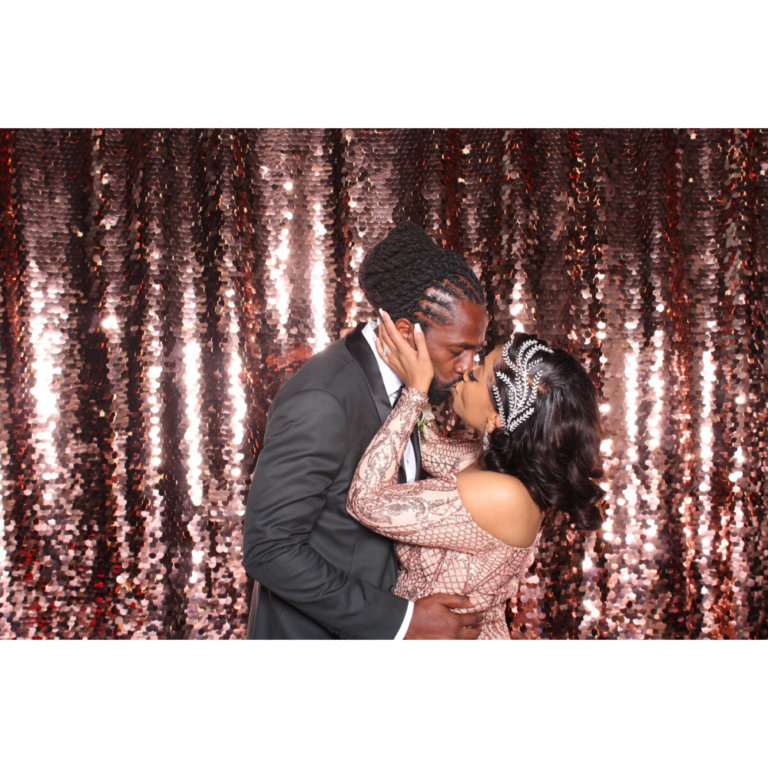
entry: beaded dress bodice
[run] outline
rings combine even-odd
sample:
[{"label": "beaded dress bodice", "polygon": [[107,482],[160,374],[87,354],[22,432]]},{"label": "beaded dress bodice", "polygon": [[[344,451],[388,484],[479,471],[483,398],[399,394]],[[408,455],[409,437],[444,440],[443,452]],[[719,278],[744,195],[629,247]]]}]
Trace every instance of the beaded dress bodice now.
[{"label": "beaded dress bodice", "polygon": [[422,409],[427,403],[427,396],[418,389],[407,388],[363,455],[350,488],[347,503],[348,513],[367,527],[395,541],[395,550],[400,569],[395,594],[411,600],[439,592],[471,596],[479,600],[475,610],[486,610],[486,620],[479,639],[510,639],[504,613],[506,600],[517,593],[520,575],[533,563],[540,532],[530,547],[520,548],[507,545],[479,526],[462,503],[457,487],[456,472],[475,458],[480,450],[480,442],[448,440],[432,429],[422,445],[422,465],[433,478],[408,484],[397,484],[397,472],[407,442]]}]

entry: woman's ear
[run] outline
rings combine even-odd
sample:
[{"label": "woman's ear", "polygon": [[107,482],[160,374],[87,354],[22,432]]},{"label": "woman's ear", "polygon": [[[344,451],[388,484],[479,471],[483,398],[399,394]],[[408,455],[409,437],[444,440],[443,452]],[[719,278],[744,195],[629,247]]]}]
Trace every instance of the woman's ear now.
[{"label": "woman's ear", "polygon": [[502,427],[501,417],[497,412],[493,412],[495,413],[488,419],[487,424],[487,428],[488,432],[491,432],[498,428]]}]

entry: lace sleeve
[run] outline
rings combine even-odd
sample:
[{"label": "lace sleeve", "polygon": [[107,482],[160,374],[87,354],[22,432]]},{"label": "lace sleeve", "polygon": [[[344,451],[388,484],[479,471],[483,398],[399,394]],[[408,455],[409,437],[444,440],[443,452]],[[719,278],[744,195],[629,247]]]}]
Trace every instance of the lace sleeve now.
[{"label": "lace sleeve", "polygon": [[422,465],[429,474],[435,477],[446,477],[457,471],[464,460],[470,457],[474,458],[481,451],[481,441],[453,440],[442,436],[437,430],[429,426],[427,438],[421,441],[422,459]]},{"label": "lace sleeve", "polygon": [[397,485],[396,476],[408,439],[427,397],[419,390],[408,388],[365,452],[357,468],[347,500],[347,512],[367,527],[389,538],[406,543],[476,553],[495,541],[492,536],[478,527],[463,507],[454,479],[432,478],[424,481]]}]

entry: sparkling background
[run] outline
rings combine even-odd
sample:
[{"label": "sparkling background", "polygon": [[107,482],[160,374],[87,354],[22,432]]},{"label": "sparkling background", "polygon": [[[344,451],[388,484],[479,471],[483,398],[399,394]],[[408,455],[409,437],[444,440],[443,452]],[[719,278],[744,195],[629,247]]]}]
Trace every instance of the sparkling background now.
[{"label": "sparkling background", "polygon": [[0,638],[244,637],[250,593],[240,558],[244,506],[269,404],[280,385],[309,356],[369,314],[356,281],[361,255],[396,222],[410,218],[445,246],[467,254],[487,287],[494,342],[515,329],[533,332],[581,358],[601,392],[607,437],[603,445],[607,521],[602,531],[583,537],[561,527],[551,530],[509,616],[520,637],[768,638],[766,356],[768,297],[768,131],[654,131],[505,130],[0,131],[0,279],[2,287],[0,422]]}]

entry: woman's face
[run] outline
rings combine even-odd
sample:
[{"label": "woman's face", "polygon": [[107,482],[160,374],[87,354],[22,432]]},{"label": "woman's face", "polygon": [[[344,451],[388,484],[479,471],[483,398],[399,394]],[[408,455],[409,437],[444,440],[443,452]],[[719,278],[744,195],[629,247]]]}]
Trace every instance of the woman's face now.
[{"label": "woman's face", "polygon": [[492,402],[489,387],[496,383],[493,369],[496,361],[501,354],[502,347],[497,347],[486,356],[482,364],[469,369],[455,388],[453,404],[454,409],[458,416],[479,432],[483,433],[491,420],[496,423],[497,412]]}]

